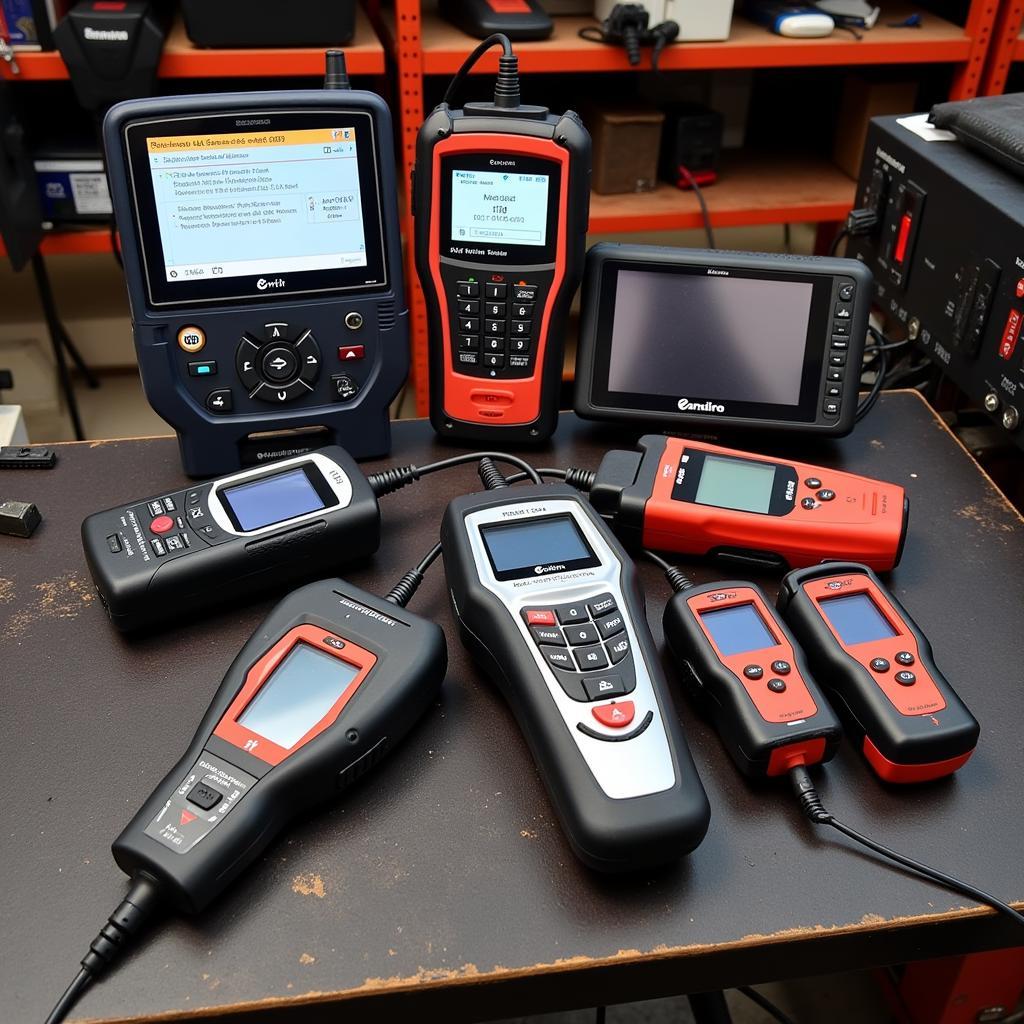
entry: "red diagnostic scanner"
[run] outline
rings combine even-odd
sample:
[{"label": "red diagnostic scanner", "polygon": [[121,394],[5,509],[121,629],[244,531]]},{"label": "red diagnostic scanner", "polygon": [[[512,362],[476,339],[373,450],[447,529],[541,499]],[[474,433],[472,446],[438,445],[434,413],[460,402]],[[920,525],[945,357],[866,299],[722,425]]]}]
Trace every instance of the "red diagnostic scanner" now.
[{"label": "red diagnostic scanner", "polygon": [[803,567],[831,558],[855,559],[882,571],[898,564],[906,536],[909,503],[901,486],[836,470],[745,453],[698,442],[648,434],[638,441],[640,452],[610,451],[603,459],[589,494],[594,507],[612,522],[620,537],[636,546],[687,554],[723,556],[750,564]]},{"label": "red diagnostic scanner", "polygon": [[976,745],[981,727],[935,664],[929,642],[907,612],[867,566],[854,563],[832,563],[791,572],[781,583],[777,608],[805,650],[814,674],[828,687],[838,710],[846,719],[869,764],[883,780],[896,783],[922,782],[948,775],[967,762]]},{"label": "red diagnostic scanner", "polygon": [[546,107],[520,104],[514,54],[503,55],[494,103],[468,103],[454,110],[445,101],[430,114],[419,132],[414,183],[415,255],[428,315],[431,423],[442,438],[496,443],[539,442],[550,436],[556,426],[562,375],[564,335],[569,306],[581,278],[589,204],[590,137],[576,113],[551,114]]},{"label": "red diagnostic scanner", "polygon": [[674,656],[688,671],[690,689],[698,704],[708,712],[731,757],[745,776],[756,778],[784,775],[793,765],[810,765],[831,760],[841,737],[841,726],[808,671],[802,652],[760,588],[749,582],[732,581],[691,587],[676,594],[665,607],[664,634]]}]

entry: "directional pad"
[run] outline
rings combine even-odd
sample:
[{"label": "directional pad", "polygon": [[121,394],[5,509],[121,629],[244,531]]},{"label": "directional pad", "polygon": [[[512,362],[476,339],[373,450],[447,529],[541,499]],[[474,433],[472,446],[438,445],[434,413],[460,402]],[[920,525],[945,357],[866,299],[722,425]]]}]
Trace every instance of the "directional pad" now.
[{"label": "directional pad", "polygon": [[307,329],[295,332],[287,323],[276,322],[265,324],[261,330],[243,335],[236,351],[235,365],[238,376],[250,397],[275,404],[287,403],[312,392],[321,368],[321,353],[312,332]]}]

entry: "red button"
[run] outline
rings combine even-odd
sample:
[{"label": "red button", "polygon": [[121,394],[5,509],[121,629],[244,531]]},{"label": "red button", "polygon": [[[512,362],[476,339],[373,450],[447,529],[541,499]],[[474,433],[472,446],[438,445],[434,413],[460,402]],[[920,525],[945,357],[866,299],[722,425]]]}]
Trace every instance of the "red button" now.
[{"label": "red button", "polygon": [[363,345],[354,345],[350,346],[343,346],[338,348],[338,357],[340,361],[355,360],[360,360],[364,358],[365,352]]},{"label": "red button", "polygon": [[164,534],[170,531],[174,528],[174,521],[170,516],[162,515],[153,519],[150,525],[150,530],[155,534]]},{"label": "red button", "polygon": [[1016,285],[1015,293],[1018,298],[1024,298],[1024,278],[1020,278]]},{"label": "red button", "polygon": [[1010,360],[1014,354],[1020,332],[1022,317],[1021,312],[1011,308],[1005,326],[999,349],[999,356],[1005,360]]},{"label": "red button", "polygon": [[553,610],[533,609],[526,610],[526,617],[528,625],[550,625],[552,626],[556,624],[555,616]]},{"label": "red button", "polygon": [[603,725],[613,728],[622,728],[627,726],[633,721],[635,714],[635,706],[633,701],[621,701],[592,708],[592,713],[596,720]]},{"label": "red button", "polygon": [[895,263],[902,264],[906,256],[907,245],[912,224],[912,219],[910,213],[905,213],[902,218],[899,226],[898,233],[893,254],[893,259]]}]

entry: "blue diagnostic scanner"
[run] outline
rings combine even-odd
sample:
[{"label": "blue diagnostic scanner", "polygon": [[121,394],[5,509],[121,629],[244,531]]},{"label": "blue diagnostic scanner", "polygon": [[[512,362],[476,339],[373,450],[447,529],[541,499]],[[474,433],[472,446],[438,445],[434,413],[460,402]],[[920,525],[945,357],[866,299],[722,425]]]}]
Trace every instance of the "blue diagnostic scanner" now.
[{"label": "blue diagnostic scanner", "polygon": [[408,375],[408,327],[402,277],[391,117],[384,100],[371,92],[334,89],[144,99],[118,104],[106,115],[103,138],[130,299],[135,343],[145,392],[153,408],[178,431],[184,469],[192,476],[217,475],[330,444],[340,444],[358,458],[384,455],[390,447],[388,407]]}]

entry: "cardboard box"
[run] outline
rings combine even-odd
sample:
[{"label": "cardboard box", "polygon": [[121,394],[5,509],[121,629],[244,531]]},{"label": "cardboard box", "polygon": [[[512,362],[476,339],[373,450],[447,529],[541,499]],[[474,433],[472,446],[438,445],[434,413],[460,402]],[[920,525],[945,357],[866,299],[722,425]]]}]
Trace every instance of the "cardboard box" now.
[{"label": "cardboard box", "polygon": [[913,112],[916,108],[917,83],[912,81],[887,81],[861,74],[851,74],[846,77],[836,125],[833,148],[833,161],[852,179],[857,180],[869,121],[876,116],[903,114]]}]

